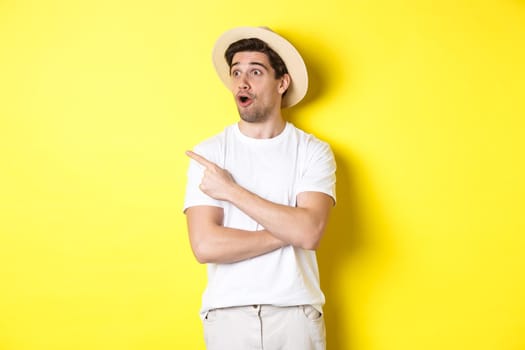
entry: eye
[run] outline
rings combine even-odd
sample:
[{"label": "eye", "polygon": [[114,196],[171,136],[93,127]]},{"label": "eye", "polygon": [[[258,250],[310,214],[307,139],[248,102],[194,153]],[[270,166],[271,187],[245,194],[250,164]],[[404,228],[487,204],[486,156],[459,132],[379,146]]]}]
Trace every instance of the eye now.
[{"label": "eye", "polygon": [[252,72],[253,75],[257,76],[262,75],[262,71],[258,69],[254,69]]},{"label": "eye", "polygon": [[233,77],[237,77],[241,75],[239,74],[241,74],[239,70],[235,70],[233,72],[232,70],[231,76]]}]

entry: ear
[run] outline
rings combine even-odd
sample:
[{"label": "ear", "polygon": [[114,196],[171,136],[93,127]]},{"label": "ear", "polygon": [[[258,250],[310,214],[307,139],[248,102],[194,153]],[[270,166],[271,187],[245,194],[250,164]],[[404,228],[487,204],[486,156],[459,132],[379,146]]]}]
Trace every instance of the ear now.
[{"label": "ear", "polygon": [[280,79],[280,84],[279,82],[278,90],[281,95],[287,90],[290,85],[291,81],[291,78],[289,74],[284,74]]}]

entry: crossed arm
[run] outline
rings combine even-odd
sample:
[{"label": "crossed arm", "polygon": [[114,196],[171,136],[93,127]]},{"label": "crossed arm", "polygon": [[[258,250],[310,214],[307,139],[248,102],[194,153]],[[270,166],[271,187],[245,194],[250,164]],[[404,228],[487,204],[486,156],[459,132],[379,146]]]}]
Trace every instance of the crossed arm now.
[{"label": "crossed arm", "polygon": [[277,204],[264,199],[238,185],[227,171],[194,152],[188,151],[187,155],[205,167],[204,174],[200,187],[201,191],[213,198],[230,202],[265,228],[260,231],[248,231],[230,228],[223,226],[223,210],[217,207],[205,206],[190,207],[186,211],[190,243],[197,260],[202,263],[229,263],[239,261],[267,253],[276,249],[289,245],[310,250],[317,249],[325,228],[333,202],[332,198],[326,194],[318,192],[303,192],[298,195],[296,207]]}]

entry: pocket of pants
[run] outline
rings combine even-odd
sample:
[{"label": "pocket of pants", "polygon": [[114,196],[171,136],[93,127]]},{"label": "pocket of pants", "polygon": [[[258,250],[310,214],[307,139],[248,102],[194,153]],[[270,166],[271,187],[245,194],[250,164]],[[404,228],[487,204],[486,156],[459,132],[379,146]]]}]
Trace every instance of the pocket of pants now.
[{"label": "pocket of pants", "polygon": [[206,316],[205,314],[204,321],[205,323],[209,323],[213,322],[216,318],[216,314],[217,310],[213,309],[208,311],[207,310]]},{"label": "pocket of pants", "polygon": [[303,305],[301,308],[304,325],[309,337],[311,341],[314,346],[312,349],[326,349],[326,331],[324,319],[324,315],[314,307],[310,305]]},{"label": "pocket of pants", "polygon": [[203,327],[203,333],[205,342],[207,347],[214,341],[216,332],[215,330],[216,326],[214,322],[216,318],[216,310],[208,310],[204,318],[202,323]]},{"label": "pocket of pants", "polygon": [[307,319],[314,321],[322,319],[322,313],[320,312],[312,306],[310,305],[303,305],[302,309],[304,314]]}]

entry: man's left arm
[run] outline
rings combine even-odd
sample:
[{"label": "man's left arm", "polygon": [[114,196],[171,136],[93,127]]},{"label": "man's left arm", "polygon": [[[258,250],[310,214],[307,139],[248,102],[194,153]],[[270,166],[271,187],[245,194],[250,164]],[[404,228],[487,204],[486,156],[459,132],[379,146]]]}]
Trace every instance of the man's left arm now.
[{"label": "man's left arm", "polygon": [[203,192],[213,198],[230,202],[261,225],[274,236],[293,246],[305,249],[312,250],[317,248],[323,235],[334,200],[327,194],[320,192],[303,192],[298,195],[296,207],[278,204],[267,200],[247,190],[236,183],[229,172],[194,152],[188,151],[187,155],[205,167],[204,175],[200,187]]}]

